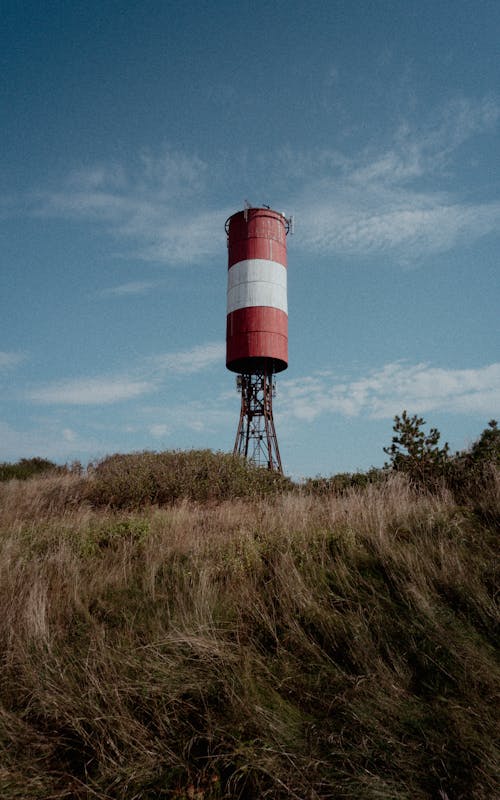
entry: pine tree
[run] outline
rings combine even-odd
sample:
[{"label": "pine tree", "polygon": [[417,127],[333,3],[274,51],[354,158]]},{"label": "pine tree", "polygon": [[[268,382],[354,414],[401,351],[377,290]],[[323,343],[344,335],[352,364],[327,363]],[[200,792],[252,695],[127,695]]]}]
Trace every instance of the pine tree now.
[{"label": "pine tree", "polygon": [[431,428],[427,435],[421,427],[426,424],[424,419],[416,415],[410,416],[405,409],[400,416],[396,415],[394,419],[392,443],[389,447],[384,448],[384,452],[390,457],[390,462],[384,466],[408,474],[413,483],[428,488],[436,487],[445,475],[450,462],[448,442],[440,446],[440,433],[437,428]]}]

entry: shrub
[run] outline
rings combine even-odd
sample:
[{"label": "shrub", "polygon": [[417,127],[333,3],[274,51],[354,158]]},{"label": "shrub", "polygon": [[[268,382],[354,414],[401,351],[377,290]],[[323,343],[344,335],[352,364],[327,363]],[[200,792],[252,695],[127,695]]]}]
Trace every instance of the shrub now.
[{"label": "shrub", "polygon": [[364,488],[370,485],[383,482],[386,478],[388,474],[386,470],[373,467],[366,472],[344,473],[340,473],[327,477],[317,476],[306,480],[303,486],[304,492],[315,495],[344,495],[350,490]]},{"label": "shrub", "polygon": [[59,472],[65,469],[60,467],[53,462],[44,458],[36,457],[28,459],[24,458],[15,463],[4,463],[0,464],[0,481],[8,481],[13,479],[24,480],[36,475],[46,472]]},{"label": "shrub", "polygon": [[478,440],[472,446],[468,454],[469,462],[473,465],[482,465],[488,463],[500,466],[500,432],[497,421],[493,419],[488,423],[488,427],[484,429]]},{"label": "shrub", "polygon": [[495,513],[500,463],[500,432],[496,420],[491,420],[478,439],[469,450],[457,453],[452,462],[448,480],[449,487],[454,493],[456,500],[463,504],[471,505],[478,511],[487,515]]},{"label": "shrub", "polygon": [[500,452],[500,432],[496,420],[491,420],[476,442],[466,451],[459,452],[450,457],[448,444],[439,445],[440,433],[433,427],[427,435],[422,429],[425,421],[416,415],[410,418],[405,410],[400,417],[395,417],[393,429],[395,434],[389,447],[383,449],[390,457],[390,463],[385,467],[406,474],[415,488],[433,491],[447,489],[453,493],[456,502],[470,507],[481,516],[491,521],[498,521],[498,507]]},{"label": "shrub", "polygon": [[88,476],[87,497],[93,505],[117,508],[136,508],[150,504],[165,505],[182,498],[198,501],[217,501],[239,497],[254,497],[273,494],[291,487],[291,482],[283,476],[252,465],[244,459],[229,454],[215,453],[209,450],[146,452],[125,455],[119,454],[112,455],[89,467]]}]

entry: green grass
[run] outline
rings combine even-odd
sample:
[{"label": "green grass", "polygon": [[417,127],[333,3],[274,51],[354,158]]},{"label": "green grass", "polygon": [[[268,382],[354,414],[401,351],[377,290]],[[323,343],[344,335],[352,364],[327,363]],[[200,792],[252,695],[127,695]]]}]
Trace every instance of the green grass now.
[{"label": "green grass", "polygon": [[[88,477],[65,473],[0,486],[0,654],[0,796],[6,800],[195,798],[202,800],[229,798],[348,798],[359,800],[489,800],[499,795],[497,701],[500,682],[497,657],[498,491],[491,482],[476,503],[458,507],[450,494],[432,495],[414,491],[403,475],[320,496],[293,488],[253,489],[249,496],[231,497],[223,464],[222,498],[212,489],[193,494],[200,467],[192,453],[176,473],[184,491],[146,498],[124,487],[121,495],[110,491],[111,477],[98,467]],[[150,477],[166,466],[161,459],[142,472]]]}]

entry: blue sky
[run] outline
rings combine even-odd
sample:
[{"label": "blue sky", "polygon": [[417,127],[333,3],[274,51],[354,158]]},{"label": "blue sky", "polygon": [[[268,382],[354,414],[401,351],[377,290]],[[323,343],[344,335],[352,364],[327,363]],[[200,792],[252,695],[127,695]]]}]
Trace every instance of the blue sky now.
[{"label": "blue sky", "polygon": [[108,453],[148,449],[193,448],[233,449],[240,402],[224,358],[227,263],[224,221],[247,200],[295,215],[295,233],[289,237],[289,369],[278,376],[275,418],[285,472],[296,477],[367,468],[384,462],[383,446],[390,443],[393,416],[404,409],[424,416],[456,450],[468,446],[500,411],[498,251],[500,214],[500,3],[483,1],[261,2],[24,2],[5,0],[0,35],[1,112],[0,187],[1,270],[0,409],[0,461],[40,455],[62,462],[94,460]]}]

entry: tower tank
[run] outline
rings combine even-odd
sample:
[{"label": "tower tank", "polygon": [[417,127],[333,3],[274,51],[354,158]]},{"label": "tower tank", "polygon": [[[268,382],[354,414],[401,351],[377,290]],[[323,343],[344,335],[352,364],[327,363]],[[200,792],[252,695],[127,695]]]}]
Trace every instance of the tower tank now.
[{"label": "tower tank", "polygon": [[288,365],[287,253],[286,244],[289,222],[282,213],[264,207],[260,208],[247,208],[230,216],[226,222],[228,253],[227,322],[226,347],[226,367],[233,372],[249,375],[259,373],[273,374],[285,370]]}]

